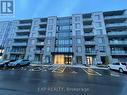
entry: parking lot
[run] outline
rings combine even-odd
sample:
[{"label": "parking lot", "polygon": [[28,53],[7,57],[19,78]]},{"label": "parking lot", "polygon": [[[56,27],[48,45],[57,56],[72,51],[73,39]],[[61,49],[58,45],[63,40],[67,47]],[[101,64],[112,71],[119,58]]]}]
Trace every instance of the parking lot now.
[{"label": "parking lot", "polygon": [[28,66],[17,68],[1,68],[0,71],[0,95],[103,95],[126,95],[127,87],[127,81],[126,83],[127,78],[127,74],[125,73],[120,73],[116,71],[111,71],[107,69],[96,69],[80,67],[69,67],[62,65],[60,66]]}]

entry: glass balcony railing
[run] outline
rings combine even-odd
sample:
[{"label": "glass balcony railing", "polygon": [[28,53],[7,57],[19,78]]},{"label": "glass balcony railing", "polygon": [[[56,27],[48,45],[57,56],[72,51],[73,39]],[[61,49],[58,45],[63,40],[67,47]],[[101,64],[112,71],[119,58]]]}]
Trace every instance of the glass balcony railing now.
[{"label": "glass balcony railing", "polygon": [[127,23],[123,22],[124,23],[119,23],[107,24],[106,26],[107,28],[112,27],[127,27]]},{"label": "glass balcony railing", "polygon": [[83,28],[93,28],[93,25],[84,25]]},{"label": "glass balcony railing", "polygon": [[127,31],[123,31],[121,32],[108,32],[108,35],[127,35]]},{"label": "glass balcony railing", "polygon": [[28,39],[30,37],[27,35],[23,35],[25,36],[16,36],[15,39]]},{"label": "glass balcony railing", "polygon": [[95,45],[95,41],[85,41],[85,45]]},{"label": "glass balcony railing", "polygon": [[127,51],[111,51],[112,54],[121,55],[127,55]]},{"label": "glass balcony railing", "polygon": [[94,50],[92,51],[85,51],[86,54],[96,54],[96,51]]},{"label": "glass balcony railing", "polygon": [[88,33],[84,33],[85,36],[94,36],[94,33],[92,32]]},{"label": "glass balcony railing", "polygon": [[127,15],[120,15],[118,16],[108,16],[104,18],[106,19],[120,19],[127,18]]},{"label": "glass balcony railing", "polygon": [[22,43],[18,42],[20,43],[13,43],[13,46],[27,46],[27,43]]},{"label": "glass balcony railing", "polygon": [[25,29],[19,30],[19,29],[15,32],[24,32],[22,33],[26,32],[30,32],[30,30],[29,29]]},{"label": "glass balcony railing", "polygon": [[110,41],[110,44],[126,44],[127,46],[127,40],[123,41]]},{"label": "glass balcony railing", "polygon": [[44,45],[44,42],[37,42],[36,45]]}]

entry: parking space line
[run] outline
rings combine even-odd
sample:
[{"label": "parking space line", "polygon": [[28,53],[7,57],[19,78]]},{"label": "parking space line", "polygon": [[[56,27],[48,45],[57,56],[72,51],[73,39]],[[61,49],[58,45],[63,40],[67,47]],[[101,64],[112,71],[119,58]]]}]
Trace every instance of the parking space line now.
[{"label": "parking space line", "polygon": [[66,66],[61,65],[63,66],[57,66],[59,67],[55,69],[51,72],[63,73],[66,67]]},{"label": "parking space line", "polygon": [[110,74],[112,76],[116,77],[120,77],[120,75],[115,72],[112,71]]},{"label": "parking space line", "polygon": [[87,71],[85,68],[82,68],[83,72],[84,71],[89,75],[97,75],[101,76],[103,75],[99,73],[94,70],[89,68]]}]

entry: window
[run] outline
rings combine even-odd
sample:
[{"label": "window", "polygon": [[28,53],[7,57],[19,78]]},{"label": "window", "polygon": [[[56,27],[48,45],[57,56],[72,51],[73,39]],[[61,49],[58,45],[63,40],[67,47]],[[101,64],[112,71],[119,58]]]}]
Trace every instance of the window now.
[{"label": "window", "polygon": [[37,30],[38,28],[38,26],[33,26],[33,29],[31,30]]},{"label": "window", "polygon": [[96,22],[95,25],[97,28],[101,27],[102,26],[101,22]]},{"label": "window", "polygon": [[95,15],[95,19],[98,20],[100,20],[100,18],[101,20],[100,15]]},{"label": "window", "polygon": [[53,24],[53,19],[49,19],[49,24]]},{"label": "window", "polygon": [[47,40],[47,44],[51,44],[51,40]]},{"label": "window", "polygon": [[46,50],[48,52],[50,52],[50,47],[47,47]]},{"label": "window", "polygon": [[52,30],[53,29],[53,25],[49,25],[48,28],[48,30]]},{"label": "window", "polygon": [[79,35],[81,35],[81,31],[79,30],[77,30],[76,33],[77,37]]},{"label": "window", "polygon": [[105,46],[101,46],[99,47],[100,51],[101,52],[105,52]]},{"label": "window", "polygon": [[96,33],[99,35],[103,34],[103,30],[102,29],[98,29],[97,28]]},{"label": "window", "polygon": [[37,25],[38,24],[38,20],[35,20],[34,23],[34,25]]},{"label": "window", "polygon": [[80,23],[76,23],[75,26],[76,29],[79,29],[80,27]]},{"label": "window", "polygon": [[82,48],[81,47],[77,47],[77,52],[80,53],[82,52]]},{"label": "window", "polygon": [[80,21],[80,17],[75,17],[75,19],[76,23],[78,21]]},{"label": "window", "polygon": [[79,44],[81,43],[81,39],[79,38],[75,40],[77,41],[76,42]]},{"label": "window", "polygon": [[52,36],[52,32],[48,32],[47,36],[50,37]]},{"label": "window", "polygon": [[104,41],[105,40],[101,37],[99,38],[98,39],[98,43],[103,43]]}]

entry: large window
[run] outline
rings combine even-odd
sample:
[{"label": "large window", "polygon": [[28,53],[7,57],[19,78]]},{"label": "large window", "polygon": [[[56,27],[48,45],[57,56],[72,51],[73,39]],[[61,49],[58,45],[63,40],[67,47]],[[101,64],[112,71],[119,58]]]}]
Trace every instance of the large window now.
[{"label": "large window", "polygon": [[49,24],[53,24],[53,19],[50,19],[48,20]]},{"label": "large window", "polygon": [[80,21],[80,17],[75,17],[75,19],[76,23],[78,21]]},{"label": "large window", "polygon": [[101,43],[99,44],[104,43],[104,39],[101,37],[98,38],[98,43]]},{"label": "large window", "polygon": [[100,52],[105,52],[105,46],[100,46],[99,48]]},{"label": "large window", "polygon": [[76,33],[77,36],[80,36],[81,35],[81,31],[79,30],[77,30]]},{"label": "large window", "polygon": [[80,27],[80,23],[76,23],[75,26],[76,29],[80,29],[81,25]]},{"label": "large window", "polygon": [[79,38],[76,39],[77,44],[81,44],[81,39]]},{"label": "large window", "polygon": [[103,34],[103,30],[101,29],[97,29],[96,32],[96,34],[100,35]]},{"label": "large window", "polygon": [[53,25],[49,25],[48,28],[48,30],[53,30]]},{"label": "large window", "polygon": [[48,32],[47,36],[50,37],[52,36],[52,32]]},{"label": "large window", "polygon": [[50,52],[50,47],[47,47],[46,50],[48,52]]},{"label": "large window", "polygon": [[82,47],[80,46],[78,46],[76,51],[79,53],[83,52],[82,51]]},{"label": "large window", "polygon": [[102,23],[100,22],[96,22],[95,24],[96,28],[102,27]]},{"label": "large window", "polygon": [[100,20],[101,18],[101,16],[100,15],[96,15],[94,16],[95,20]]}]

